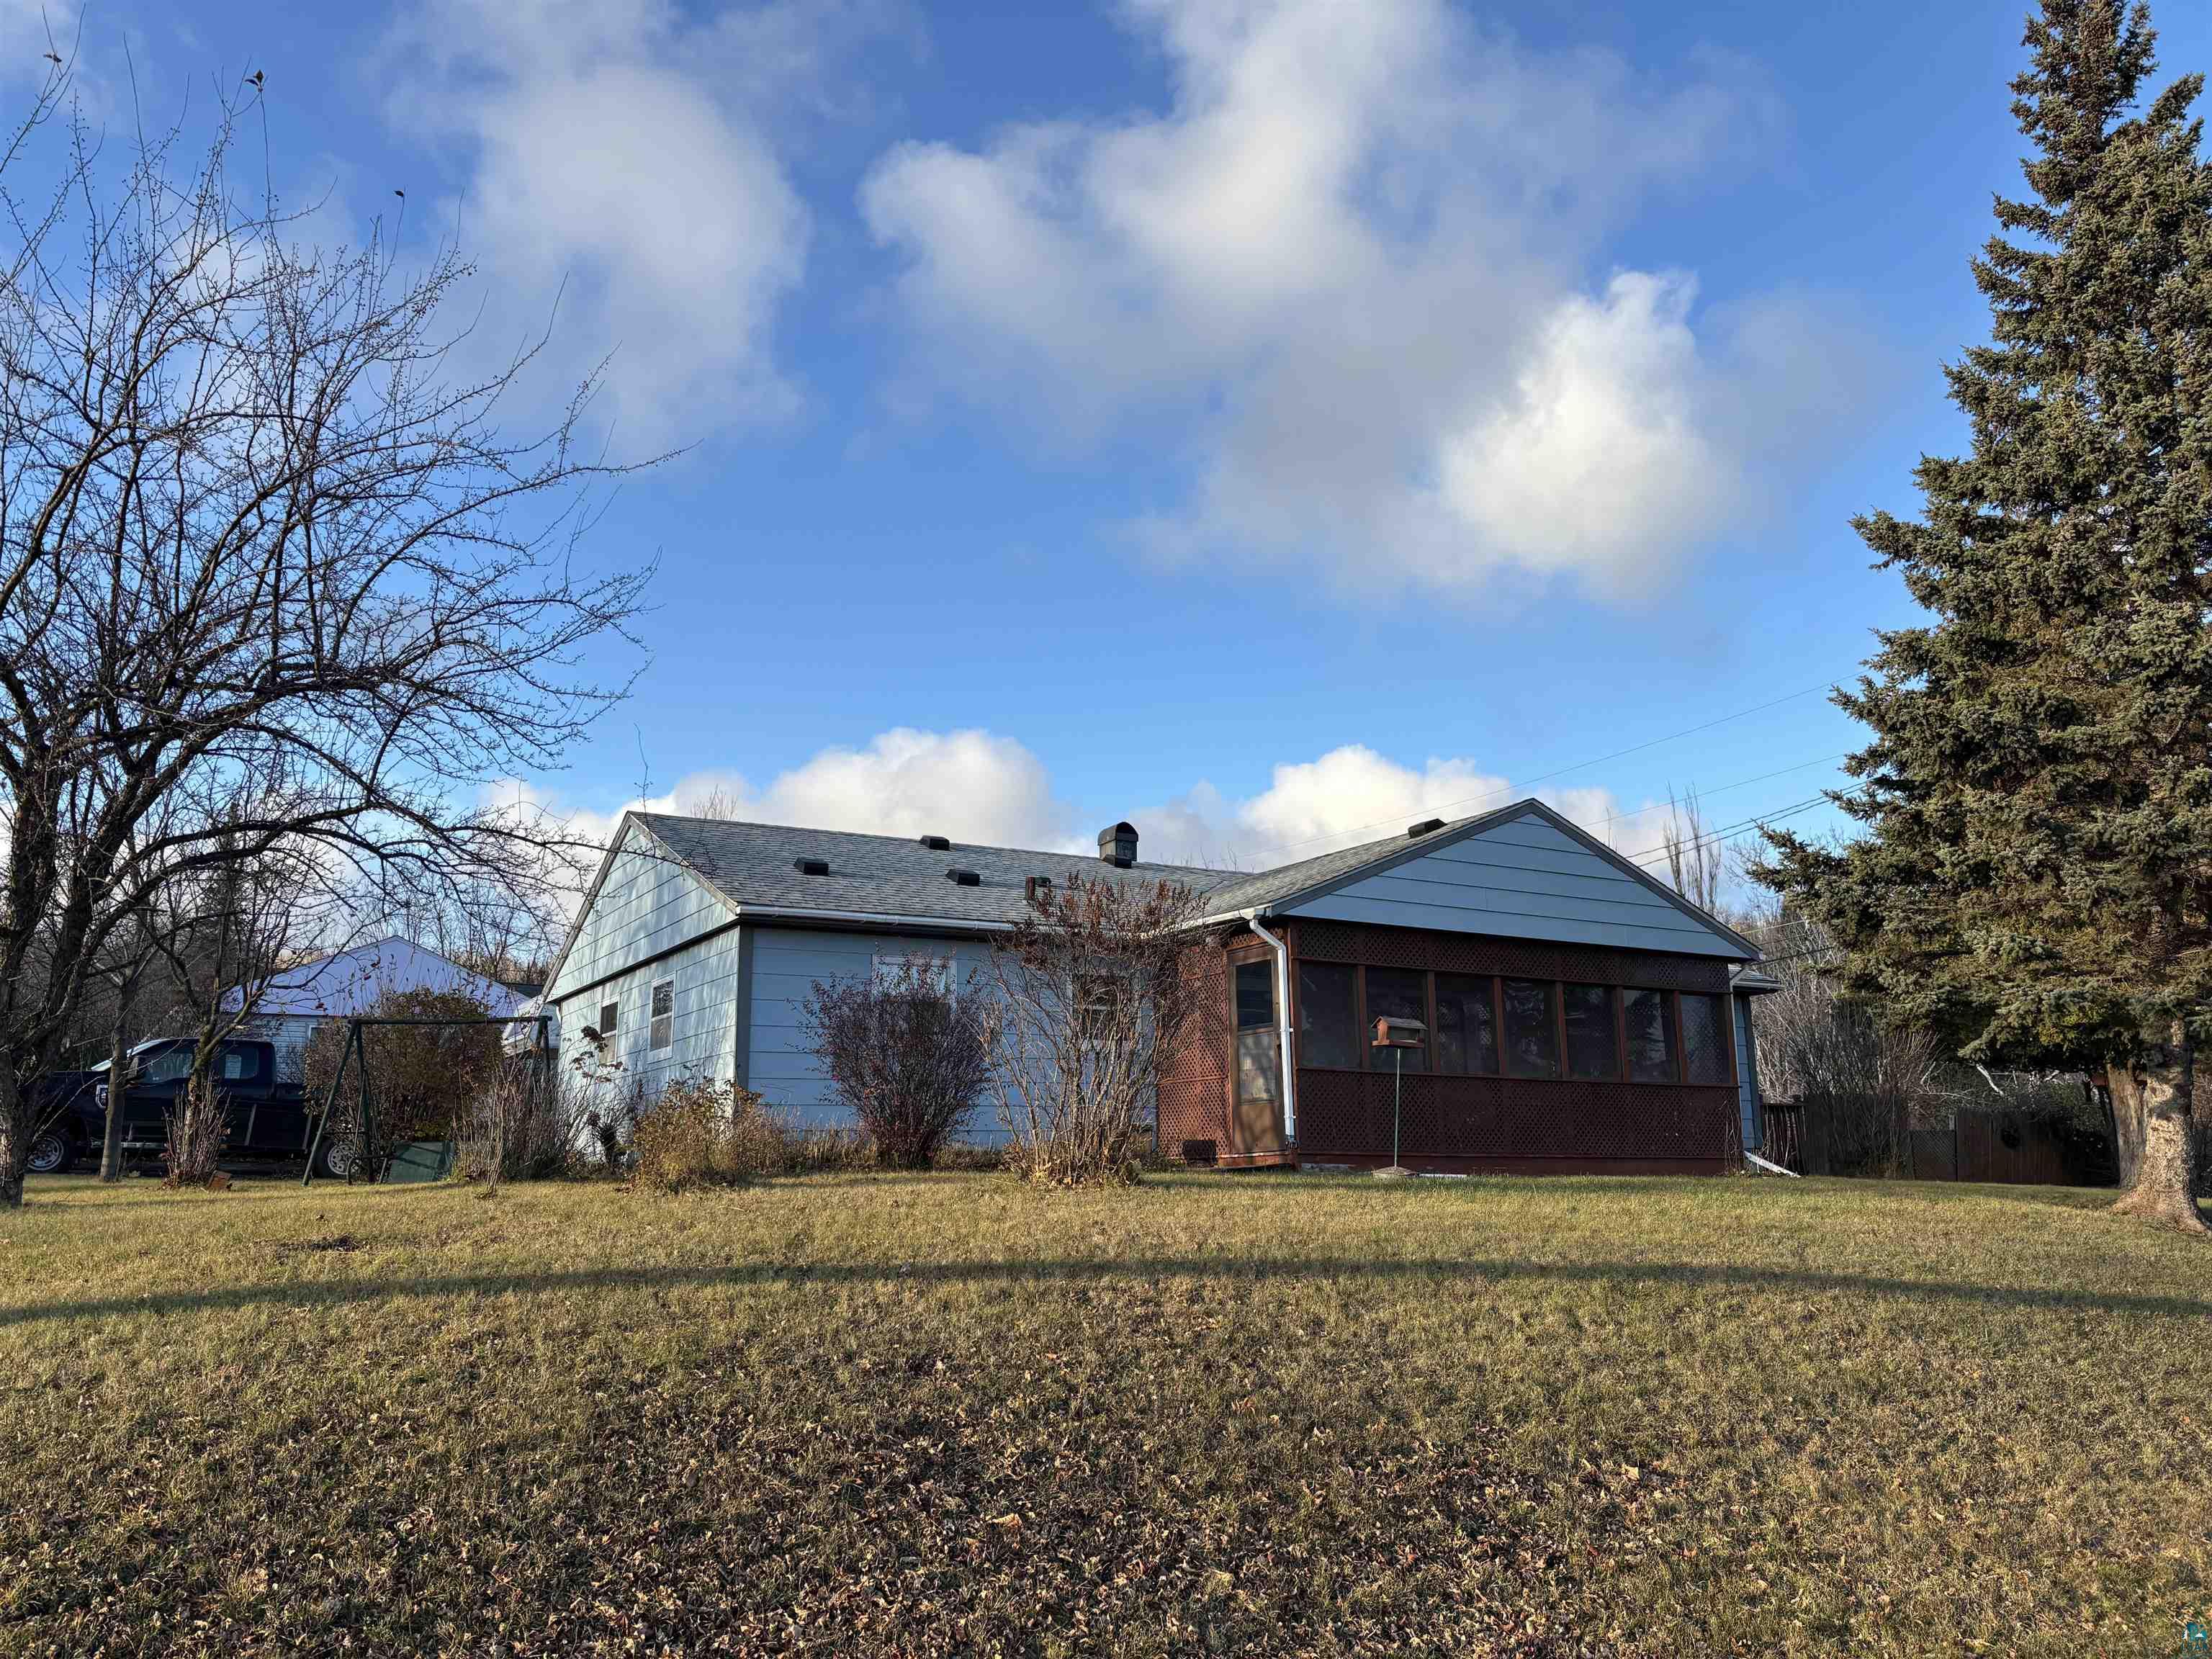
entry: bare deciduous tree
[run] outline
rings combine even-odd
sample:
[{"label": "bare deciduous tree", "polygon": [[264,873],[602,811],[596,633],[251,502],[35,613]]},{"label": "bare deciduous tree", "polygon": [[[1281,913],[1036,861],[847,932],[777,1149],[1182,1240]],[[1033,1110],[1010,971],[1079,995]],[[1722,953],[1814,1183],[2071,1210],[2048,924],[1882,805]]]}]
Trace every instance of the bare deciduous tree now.
[{"label": "bare deciduous tree", "polygon": [[1030,914],[994,942],[987,977],[994,994],[987,1004],[993,1085],[1017,1164],[1033,1182],[1083,1185],[1129,1179],[1157,1106],[1158,1084],[1176,1039],[1200,1013],[1202,981],[1182,971],[1187,927],[1200,913],[1201,896],[1175,883],[1121,882],[1077,873],[1059,885],[1040,889]]},{"label": "bare deciduous tree", "polygon": [[1700,801],[1694,787],[1679,803],[1670,787],[1667,823],[1662,836],[1671,884],[1679,895],[1709,912],[1717,913],[1720,905],[1726,860],[1723,848],[1703,817]]},{"label": "bare deciduous tree", "polygon": [[[227,1137],[227,1106],[216,1065],[223,1044],[252,1022],[262,997],[287,962],[293,939],[314,930],[320,895],[311,848],[282,842],[250,859],[222,857],[173,882],[160,896],[165,915],[154,934],[193,1020],[191,1068],[168,1121],[167,1178],[173,1185],[201,1182],[213,1174]],[[128,1086],[127,1073],[112,1070],[109,1103],[112,1121],[119,1091],[114,1079]]]},{"label": "bare deciduous tree", "polygon": [[[115,177],[81,121],[57,122],[64,89],[52,81],[0,159],[0,173],[59,131],[62,184],[36,205],[0,191],[15,242],[0,269],[0,1204],[19,1204],[28,1127],[24,1084],[53,1063],[112,935],[171,882],[289,843],[309,842],[371,892],[517,889],[546,877],[532,829],[477,803],[489,781],[549,768],[614,695],[583,666],[583,649],[636,614],[647,568],[588,578],[573,562],[593,480],[619,470],[577,447],[589,384],[541,435],[510,439],[496,420],[533,346],[482,376],[461,373],[441,319],[471,270],[450,245],[406,272],[379,238],[336,252],[296,246],[297,222],[240,200],[228,173],[235,109],[218,109],[205,150],[187,161],[179,131],[137,142]],[[246,816],[188,811],[190,802],[255,802]]]},{"label": "bare deciduous tree", "polygon": [[1936,1098],[1935,1078],[1943,1054],[1931,1036],[1890,1018],[1865,999],[1845,996],[1820,969],[1827,943],[1815,925],[1778,909],[1738,919],[1737,924],[1770,957],[1759,969],[1779,982],[1782,989],[1752,1000],[1761,1093],[1769,1100],[1814,1103],[1826,1117],[1831,1158],[1838,1172],[1893,1176],[1907,1172],[1910,1160],[1910,1134],[1917,1115]]}]

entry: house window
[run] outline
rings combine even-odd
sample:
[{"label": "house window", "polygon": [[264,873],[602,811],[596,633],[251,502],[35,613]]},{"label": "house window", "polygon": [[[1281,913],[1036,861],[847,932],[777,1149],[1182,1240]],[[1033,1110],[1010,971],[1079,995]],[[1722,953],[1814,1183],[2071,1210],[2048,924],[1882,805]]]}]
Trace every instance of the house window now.
[{"label": "house window", "polygon": [[672,1044],[674,981],[671,980],[655,982],[652,988],[649,1048],[655,1051],[668,1048]]},{"label": "house window", "polygon": [[1357,1069],[1360,1064],[1360,1045],[1355,1003],[1354,969],[1347,964],[1301,961],[1298,967],[1297,1006],[1299,1018],[1297,1062],[1302,1066]]},{"label": "house window", "polygon": [[1437,1069],[1442,1073],[1462,1074],[1496,1074],[1498,1068],[1492,979],[1438,974],[1436,980]]},{"label": "house window", "polygon": [[[1375,1022],[1385,1018],[1411,1020],[1428,1024],[1425,974],[1415,970],[1369,967],[1364,970],[1367,1029],[1362,1035],[1364,1041],[1371,1044]],[[1402,1070],[1419,1073],[1427,1068],[1426,1043],[1423,1047],[1392,1050],[1388,1054],[1370,1048],[1372,1066],[1381,1070],[1393,1070],[1396,1063],[1391,1056],[1402,1056]]]},{"label": "house window", "polygon": [[949,957],[920,953],[879,953],[873,957],[872,968],[874,984],[878,990],[891,990],[905,983],[925,988],[948,998],[957,994],[955,958]]},{"label": "house window", "polygon": [[1612,988],[1604,986],[1566,985],[1562,990],[1565,1044],[1565,1053],[1566,1076],[1577,1079],[1612,1079],[1619,1078],[1617,1041]]},{"label": "house window", "polygon": [[1278,1098],[1279,1042],[1273,995],[1273,964],[1268,960],[1237,963],[1233,970],[1238,1097],[1243,1100],[1271,1102]]},{"label": "house window", "polygon": [[1508,979],[1502,982],[1504,1056],[1507,1073],[1514,1077],[1550,1079],[1559,1077],[1558,1030],[1555,1018],[1553,988],[1552,982]]},{"label": "house window", "polygon": [[1630,989],[1623,992],[1630,1077],[1636,1082],[1674,1082],[1678,1080],[1673,1022],[1668,994],[1657,990]]},{"label": "house window", "polygon": [[611,1038],[617,1030],[618,1004],[613,1001],[601,1005],[599,1021],[596,1029],[603,1041]]},{"label": "house window", "polygon": [[1123,1003],[1127,982],[1121,975],[1112,974],[1078,975],[1075,989],[1075,1016],[1078,1034],[1091,1041],[1110,1041]]},{"label": "house window", "polygon": [[1681,1032],[1686,1081],[1694,1085],[1724,1085],[1729,1082],[1731,1071],[1722,998],[1710,994],[1685,994],[1680,998]]}]

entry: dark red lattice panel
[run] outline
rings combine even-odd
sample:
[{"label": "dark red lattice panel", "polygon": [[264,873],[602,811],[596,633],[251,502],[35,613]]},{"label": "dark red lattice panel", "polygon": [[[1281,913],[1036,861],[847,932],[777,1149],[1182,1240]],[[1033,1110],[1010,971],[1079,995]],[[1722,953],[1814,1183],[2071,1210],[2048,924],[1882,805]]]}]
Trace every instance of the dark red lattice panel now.
[{"label": "dark red lattice panel", "polygon": [[1336,922],[1299,921],[1296,925],[1295,949],[1300,957],[1449,972],[1632,985],[1687,991],[1725,991],[1728,965],[1717,959]]},{"label": "dark red lattice panel", "polygon": [[[1675,1161],[1728,1159],[1734,1155],[1738,1134],[1735,1094],[1729,1089],[1414,1075],[1406,1077],[1399,1129],[1401,1156],[1443,1158]],[[1387,1156],[1391,1149],[1392,1079],[1387,1074],[1301,1070],[1298,1075],[1297,1140],[1302,1160]]]},{"label": "dark red lattice panel", "polygon": [[1231,1152],[1226,1101],[1228,1040],[1226,1013],[1227,985],[1225,959],[1220,943],[1210,939],[1185,951],[1182,968],[1197,1002],[1193,1016],[1177,1037],[1162,1073],[1158,1102],[1158,1146],[1164,1156],[1177,1157],[1185,1140],[1211,1140],[1220,1152]]}]

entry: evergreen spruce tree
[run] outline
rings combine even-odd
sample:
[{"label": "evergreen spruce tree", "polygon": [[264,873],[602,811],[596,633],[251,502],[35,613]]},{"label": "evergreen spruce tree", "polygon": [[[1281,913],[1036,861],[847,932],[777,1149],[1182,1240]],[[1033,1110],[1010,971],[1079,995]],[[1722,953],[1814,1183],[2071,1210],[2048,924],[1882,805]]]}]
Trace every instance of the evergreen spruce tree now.
[{"label": "evergreen spruce tree", "polygon": [[1923,459],[1915,476],[1925,501],[1918,523],[1875,513],[1855,521],[1859,534],[1932,617],[1929,625],[1885,632],[1856,688],[1835,699],[1875,734],[1849,769],[1863,784],[1836,799],[1866,830],[1838,850],[1774,833],[1765,877],[1838,941],[1843,981],[1949,1037],[1969,1059],[2104,1064],[2112,1085],[2125,1191],[2118,1207],[2200,1230],[2191,1140],[2195,1053],[2212,1031],[2212,195],[2192,106],[2203,77],[2186,76],[2132,112],[2155,64],[2147,7],[2107,0],[2045,0],[2026,30],[2033,65],[2014,82],[2014,110],[2033,151],[2024,169],[2033,199],[1996,201],[1999,229],[1973,270],[1993,313],[1992,339],[1946,369],[1953,398],[1972,420],[1972,453]]}]

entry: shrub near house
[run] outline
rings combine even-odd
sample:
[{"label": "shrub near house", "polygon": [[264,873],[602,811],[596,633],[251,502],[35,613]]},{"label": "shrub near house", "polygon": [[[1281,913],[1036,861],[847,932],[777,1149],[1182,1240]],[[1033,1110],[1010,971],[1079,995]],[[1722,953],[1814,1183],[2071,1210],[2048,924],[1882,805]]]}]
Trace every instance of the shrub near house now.
[{"label": "shrub near house", "polygon": [[986,1024],[971,1000],[963,1003],[935,964],[909,959],[883,976],[815,983],[802,1014],[808,1038],[838,1097],[874,1145],[879,1162],[892,1167],[921,1169],[933,1165],[941,1146],[957,1134],[971,1116],[989,1078],[990,1062]]}]

